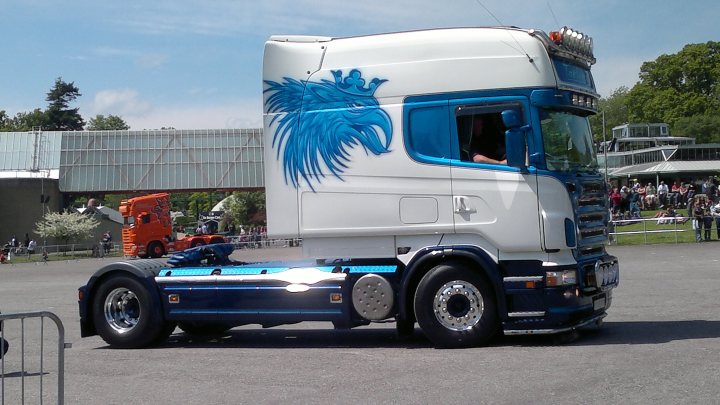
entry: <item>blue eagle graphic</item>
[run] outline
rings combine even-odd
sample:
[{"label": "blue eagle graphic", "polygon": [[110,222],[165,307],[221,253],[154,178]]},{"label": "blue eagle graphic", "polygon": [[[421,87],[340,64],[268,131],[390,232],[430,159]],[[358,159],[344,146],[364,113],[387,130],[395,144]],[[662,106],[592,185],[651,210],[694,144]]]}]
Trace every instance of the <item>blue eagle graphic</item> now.
[{"label": "blue eagle graphic", "polygon": [[392,125],[389,115],[381,108],[374,94],[378,87],[388,80],[373,78],[367,86],[359,70],[353,68],[344,79],[341,70],[332,71],[334,81],[324,79],[318,82],[297,80],[285,76],[281,83],[265,80],[266,88],[263,92],[270,93],[265,103],[268,113],[287,112],[273,117],[270,126],[278,120],[278,126],[273,137],[272,147],[277,149],[277,159],[282,158],[286,185],[289,181],[294,187],[298,187],[300,178],[304,179],[314,191],[313,182],[320,183],[325,175],[322,170],[323,165],[335,176],[340,179],[350,163],[349,150],[361,145],[368,154],[380,155],[388,152],[392,137]]}]

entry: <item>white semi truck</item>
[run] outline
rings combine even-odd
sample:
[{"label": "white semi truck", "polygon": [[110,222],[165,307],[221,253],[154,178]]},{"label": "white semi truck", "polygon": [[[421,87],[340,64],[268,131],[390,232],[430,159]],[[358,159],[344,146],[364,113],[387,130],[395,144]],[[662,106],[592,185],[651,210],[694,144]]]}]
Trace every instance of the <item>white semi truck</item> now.
[{"label": "white semi truck", "polygon": [[446,347],[480,346],[497,334],[552,334],[602,322],[619,279],[618,260],[606,252],[608,211],[606,186],[598,170],[588,116],[597,112],[597,95],[590,68],[594,61],[591,38],[569,28],[550,33],[506,27],[427,30],[342,38],[273,35],[266,44],[263,67],[266,205],[269,237],[303,238],[304,263],[231,263],[226,249],[205,247],[172,257],[171,266],[147,262],[109,265],[98,271],[80,291],[83,335],[98,333],[114,347],[139,347],[162,339],[178,324],[189,333],[221,331],[240,324],[276,325],[304,321],[330,321],[339,329],[395,319],[399,334],[411,333],[416,322],[434,344]]}]

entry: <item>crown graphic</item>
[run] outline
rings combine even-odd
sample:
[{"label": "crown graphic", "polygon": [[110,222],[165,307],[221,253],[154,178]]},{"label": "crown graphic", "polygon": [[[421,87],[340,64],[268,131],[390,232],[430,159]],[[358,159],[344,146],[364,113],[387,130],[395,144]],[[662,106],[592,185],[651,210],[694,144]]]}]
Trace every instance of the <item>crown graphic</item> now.
[{"label": "crown graphic", "polygon": [[341,70],[332,71],[337,88],[342,91],[348,94],[360,96],[373,96],[378,86],[388,80],[375,78],[371,80],[371,81],[367,87],[365,87],[366,80],[361,77],[361,73],[358,69],[353,69],[349,72],[348,76],[343,79]]}]

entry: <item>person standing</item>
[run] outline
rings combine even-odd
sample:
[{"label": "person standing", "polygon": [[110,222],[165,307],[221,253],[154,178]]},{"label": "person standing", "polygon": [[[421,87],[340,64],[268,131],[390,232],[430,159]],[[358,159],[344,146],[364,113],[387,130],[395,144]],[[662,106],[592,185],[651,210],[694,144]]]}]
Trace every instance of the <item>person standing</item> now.
[{"label": "person standing", "polygon": [[695,232],[695,238],[697,243],[700,243],[702,240],[703,213],[703,209],[702,209],[700,201],[695,201],[693,208],[693,214],[692,227]]},{"label": "person standing", "polygon": [[711,230],[713,221],[709,204],[707,205],[703,204],[702,209],[703,207],[703,216],[704,238],[705,241],[711,241]]},{"label": "person standing", "polygon": [[36,248],[37,244],[35,240],[33,239],[31,240],[30,240],[27,246],[27,254],[28,258],[33,254],[35,253]]},{"label": "person standing", "polygon": [[719,204],[714,205],[711,210],[711,214],[714,219],[715,219],[715,223],[717,235],[718,240],[720,240],[720,202],[717,203]]},{"label": "person standing", "polygon": [[667,199],[668,199],[669,190],[667,185],[662,181],[661,181],[657,188],[657,192],[661,210],[668,203]]}]

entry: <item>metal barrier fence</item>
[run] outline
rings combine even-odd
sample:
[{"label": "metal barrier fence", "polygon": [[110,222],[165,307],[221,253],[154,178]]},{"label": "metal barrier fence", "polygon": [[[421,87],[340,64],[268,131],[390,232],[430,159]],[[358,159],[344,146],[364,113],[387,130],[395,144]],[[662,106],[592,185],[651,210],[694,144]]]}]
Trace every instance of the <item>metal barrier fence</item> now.
[{"label": "metal barrier fence", "polygon": [[102,257],[115,254],[121,251],[121,244],[112,244],[107,253],[101,244],[92,245],[84,244],[50,245],[38,246],[33,253],[29,254],[25,247],[4,249],[6,263],[14,263],[19,257],[24,262],[40,262],[47,261],[50,256],[62,256],[63,258],[72,259],[86,257]]},{"label": "metal barrier fence", "polygon": [[[648,244],[648,235],[659,234],[673,234],[675,243],[680,243],[679,237],[680,233],[689,231],[694,232],[691,226],[692,219],[687,217],[661,217],[659,218],[642,218],[622,220],[615,220],[611,221],[608,229],[609,243],[617,243],[618,236],[627,235],[643,235],[644,244]],[[642,230],[618,231],[620,226],[637,224],[642,222]],[[672,228],[660,228],[652,227],[652,229],[648,229],[648,223],[655,223],[656,226],[665,225],[672,225]]]},{"label": "metal barrier fence", "polygon": [[256,240],[247,240],[249,239],[238,236],[233,236],[231,237],[227,237],[229,243],[232,243],[236,249],[272,248],[298,247],[302,245],[302,239],[267,239],[263,238]]},{"label": "metal barrier fence", "polygon": [[[0,404],[19,404],[25,404],[27,399],[37,399],[42,405],[46,394],[44,390],[44,380],[45,374],[51,374],[46,370],[44,357],[49,354],[45,352],[45,318],[51,319],[57,327],[57,366],[56,370],[57,390],[57,404],[64,404],[64,350],[72,345],[65,342],[65,334],[64,327],[58,316],[51,312],[45,311],[36,312],[12,313],[0,314],[0,324],[2,328],[0,332],[0,346],[5,341],[9,342],[9,349],[0,359]],[[26,337],[26,321],[30,318],[39,318],[39,338]],[[26,392],[31,385],[25,381],[37,378],[38,382],[38,391]],[[19,320],[20,326],[19,335],[18,331],[8,326],[14,324],[9,320]],[[11,382],[13,378],[19,378],[19,387]],[[38,354],[38,359],[30,358],[30,354]],[[34,368],[38,371],[30,371]],[[17,371],[8,372],[12,369]]]}]

